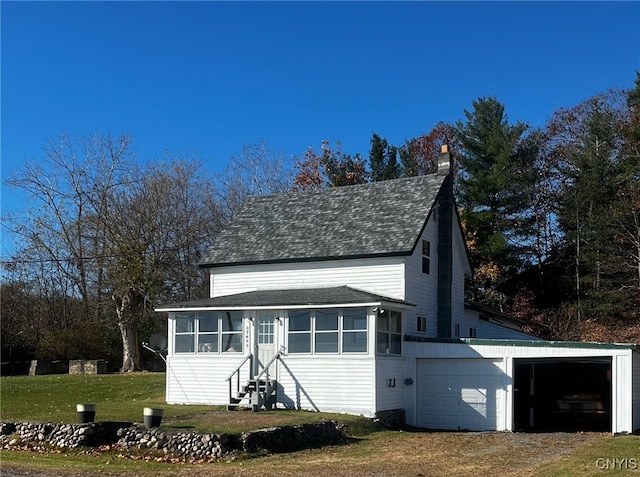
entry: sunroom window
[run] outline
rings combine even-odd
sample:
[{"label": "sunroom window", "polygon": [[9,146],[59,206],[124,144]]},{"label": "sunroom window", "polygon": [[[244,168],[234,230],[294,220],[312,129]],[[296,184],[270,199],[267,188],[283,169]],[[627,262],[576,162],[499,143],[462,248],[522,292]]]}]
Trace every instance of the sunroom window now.
[{"label": "sunroom window", "polygon": [[338,319],[339,317],[338,310],[334,309],[315,310],[315,328],[314,339],[315,343],[314,348],[316,353],[338,353]]},{"label": "sunroom window", "polygon": [[203,353],[210,352],[217,353],[219,348],[218,345],[218,317],[216,312],[204,312],[202,313],[198,313],[198,351]]},{"label": "sunroom window", "polygon": [[402,352],[402,313],[390,310],[384,310],[378,312],[377,323],[377,337],[376,341],[377,353],[381,354],[400,355]]},{"label": "sunroom window", "polygon": [[348,353],[367,353],[367,307],[358,307],[360,308],[301,310],[289,310],[288,347],[288,352],[292,354],[297,353],[333,354]]},{"label": "sunroom window", "polygon": [[289,319],[288,348],[289,353],[311,353],[311,312],[308,310],[291,310],[289,313]]},{"label": "sunroom window", "polygon": [[176,353],[190,353],[194,352],[195,328],[195,320],[196,316],[195,313],[177,313],[175,320],[175,339],[174,348]]},{"label": "sunroom window", "polygon": [[343,341],[343,353],[350,353],[367,352],[367,308],[345,308],[343,311],[343,331],[342,335]]},{"label": "sunroom window", "polygon": [[174,353],[199,353],[242,352],[242,311],[220,312],[189,312],[175,313],[175,332]]},{"label": "sunroom window", "polygon": [[222,324],[221,330],[222,352],[242,352],[243,349],[242,344],[242,311],[227,311],[219,313]]}]

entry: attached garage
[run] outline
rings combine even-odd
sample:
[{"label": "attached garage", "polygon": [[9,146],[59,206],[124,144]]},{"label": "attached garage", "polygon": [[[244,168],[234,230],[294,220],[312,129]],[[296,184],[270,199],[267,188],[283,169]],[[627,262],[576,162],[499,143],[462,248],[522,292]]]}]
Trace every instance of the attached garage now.
[{"label": "attached garage", "polygon": [[500,427],[503,416],[506,377],[502,367],[502,360],[492,359],[475,359],[454,358],[450,359],[420,359],[417,363],[417,427],[448,430],[470,430],[475,431],[492,430]]},{"label": "attached garage", "polygon": [[405,341],[408,355],[406,374],[416,385],[407,389],[407,423],[422,428],[446,430],[543,432],[554,431],[592,431],[617,433],[629,433],[640,430],[640,357],[635,345],[621,344],[502,340],[464,339],[456,340]]},{"label": "attached garage", "polygon": [[610,432],[612,424],[612,357],[593,357],[589,358],[514,358],[514,430],[519,431],[547,432],[552,431],[587,431]]}]

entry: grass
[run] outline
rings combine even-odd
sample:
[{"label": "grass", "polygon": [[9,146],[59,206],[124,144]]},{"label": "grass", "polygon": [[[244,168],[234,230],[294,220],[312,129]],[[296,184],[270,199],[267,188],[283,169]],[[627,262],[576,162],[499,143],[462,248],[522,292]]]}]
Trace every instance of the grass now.
[{"label": "grass", "polygon": [[96,403],[97,409],[96,420],[142,422],[142,407],[153,406],[165,409],[162,428],[221,433],[236,433],[259,428],[315,422],[327,419],[338,419],[345,423],[349,434],[358,437],[347,444],[284,454],[269,455],[254,459],[245,458],[206,464],[170,464],[119,457],[115,452],[63,451],[44,453],[0,450],[1,471],[14,470],[21,474],[39,474],[81,477],[87,475],[178,477],[230,476],[291,477],[301,475],[320,477],[347,475],[358,477],[375,475],[402,476],[498,475],[559,477],[563,476],[640,475],[640,436],[612,436],[605,434],[562,434],[403,432],[381,431],[372,421],[361,417],[300,411],[227,412],[218,406],[166,405],[165,400],[165,375],[160,373],[134,373],[121,375],[68,375],[0,377],[0,419],[7,421],[77,422],[75,403]]},{"label": "grass", "polygon": [[570,455],[540,467],[537,475],[544,476],[564,476],[569,475],[592,476],[601,476],[604,472],[607,476],[640,475],[640,436],[624,435],[622,436],[608,436],[593,442]]},{"label": "grass", "polygon": [[213,433],[239,433],[266,427],[320,422],[329,419],[339,419],[345,423],[353,435],[364,435],[376,429],[370,420],[356,416],[298,411],[267,411],[258,413],[244,412],[223,413],[224,406],[180,405],[168,405],[165,401],[165,373],[131,373],[103,375],[55,375],[4,377],[0,378],[0,420],[7,421],[61,422],[68,423],[77,423],[76,403],[96,403],[96,421],[123,421],[142,422],[143,407],[159,407],[165,410],[162,427]]},{"label": "grass", "polygon": [[55,375],[4,377],[0,378],[0,419],[7,421],[77,422],[76,403],[96,403],[96,420],[127,421],[141,422],[143,407],[164,407],[168,418],[186,414],[197,414],[213,408],[209,406],[165,406],[165,375],[161,373],[130,373],[132,374],[86,375]]}]

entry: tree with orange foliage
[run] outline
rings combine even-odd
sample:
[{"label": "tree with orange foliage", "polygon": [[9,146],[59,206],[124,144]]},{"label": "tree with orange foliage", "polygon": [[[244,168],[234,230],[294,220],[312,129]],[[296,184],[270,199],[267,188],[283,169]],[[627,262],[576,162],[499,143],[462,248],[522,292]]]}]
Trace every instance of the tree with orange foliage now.
[{"label": "tree with orange foliage", "polygon": [[429,174],[437,171],[437,162],[442,145],[448,145],[449,149],[453,158],[460,157],[460,143],[456,136],[455,128],[447,123],[440,122],[428,133],[406,141],[404,145],[399,148],[400,159],[402,171],[404,176],[416,176]]},{"label": "tree with orange foliage", "polygon": [[353,156],[343,152],[341,142],[338,141],[334,150],[328,141],[323,139],[321,148],[322,152],[319,156],[311,146],[307,149],[304,160],[297,162],[298,173],[294,179],[294,191],[305,191],[323,188],[327,184],[331,187],[360,184],[368,181],[368,175],[365,162],[358,152]]}]

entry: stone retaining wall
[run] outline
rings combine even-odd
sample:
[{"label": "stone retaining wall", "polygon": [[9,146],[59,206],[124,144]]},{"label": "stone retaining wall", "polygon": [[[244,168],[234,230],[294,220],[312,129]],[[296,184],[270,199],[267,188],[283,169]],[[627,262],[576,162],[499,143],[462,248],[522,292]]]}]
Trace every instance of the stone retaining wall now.
[{"label": "stone retaining wall", "polygon": [[215,459],[238,453],[287,452],[343,442],[345,438],[341,425],[335,421],[328,421],[316,424],[305,424],[297,426],[287,426],[246,432],[240,435],[217,434],[186,433],[158,428],[147,429],[140,425],[129,422],[106,422],[80,424],[26,423],[16,423],[6,422],[0,423],[0,447],[5,448],[22,445],[36,444],[62,448],[95,447],[105,445],[111,445],[122,451],[134,449],[154,451],[164,455],[200,459]]},{"label": "stone retaining wall", "polygon": [[396,410],[381,411],[375,414],[374,422],[378,423],[382,426],[388,429],[397,430],[404,428],[406,423],[406,413],[404,409],[394,409]]},{"label": "stone retaining wall", "polygon": [[106,374],[106,364],[105,360],[84,360],[80,359],[78,360],[70,360],[68,370],[69,374]]}]

